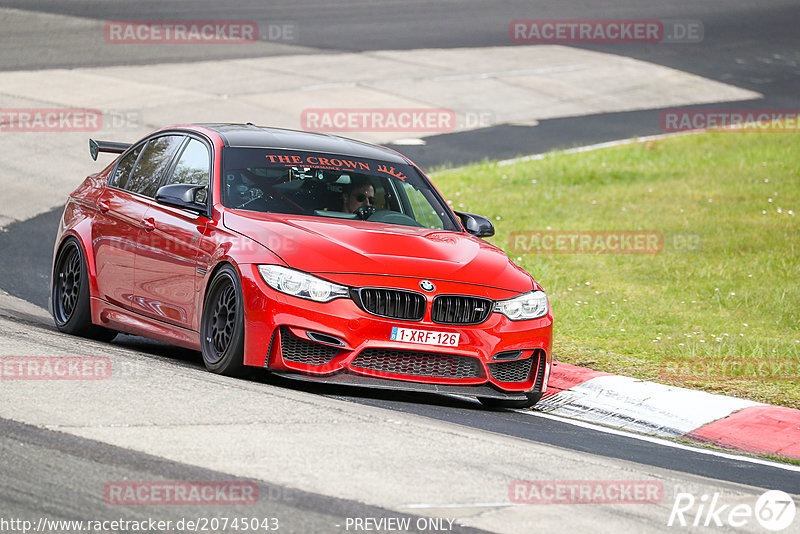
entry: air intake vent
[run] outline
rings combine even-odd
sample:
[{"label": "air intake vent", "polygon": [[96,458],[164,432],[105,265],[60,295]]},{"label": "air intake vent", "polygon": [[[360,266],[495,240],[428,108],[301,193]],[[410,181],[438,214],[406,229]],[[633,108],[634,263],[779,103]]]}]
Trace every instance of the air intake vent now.
[{"label": "air intake vent", "polygon": [[488,364],[489,370],[493,378],[499,381],[506,382],[524,382],[528,380],[530,376],[532,364],[537,357],[533,356],[522,360],[494,362]]},{"label": "air intake vent", "polygon": [[535,357],[537,366],[536,379],[534,385],[534,391],[542,391],[546,362],[546,353],[543,349],[538,349],[534,351],[533,359]]},{"label": "air intake vent", "polygon": [[444,324],[463,325],[478,324],[484,322],[492,311],[493,307],[493,302],[488,299],[477,297],[453,295],[440,295],[435,298],[433,303],[432,318],[433,322]]},{"label": "air intake vent", "polygon": [[357,291],[357,301],[364,310],[377,316],[408,321],[420,321],[424,316],[426,303],[424,295],[415,292],[392,289],[378,288],[362,288]]},{"label": "air intake vent", "polygon": [[479,363],[474,358],[443,354],[425,352],[382,349],[366,349],[357,355],[350,367],[381,372],[414,376],[448,378],[452,379],[477,378],[481,376]]},{"label": "air intake vent", "polygon": [[338,349],[334,347],[313,342],[294,336],[287,327],[281,327],[281,352],[284,360],[315,366],[327,364],[337,355]]}]

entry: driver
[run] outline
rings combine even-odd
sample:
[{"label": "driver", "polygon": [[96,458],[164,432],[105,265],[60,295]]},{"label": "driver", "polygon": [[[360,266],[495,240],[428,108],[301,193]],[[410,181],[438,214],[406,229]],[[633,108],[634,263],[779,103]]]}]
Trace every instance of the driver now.
[{"label": "driver", "polygon": [[375,200],[375,190],[369,179],[363,177],[353,176],[350,183],[344,188],[343,195],[343,207],[342,211],[349,213],[353,213],[363,206],[374,206]]}]

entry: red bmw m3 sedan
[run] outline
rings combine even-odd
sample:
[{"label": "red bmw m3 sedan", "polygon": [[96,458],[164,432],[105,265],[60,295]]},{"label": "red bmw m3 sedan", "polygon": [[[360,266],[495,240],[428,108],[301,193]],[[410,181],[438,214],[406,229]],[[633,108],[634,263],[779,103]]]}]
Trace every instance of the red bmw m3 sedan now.
[{"label": "red bmw m3 sedan", "polygon": [[490,220],[478,215],[453,211],[420,169],[407,158],[390,149],[329,135],[237,124],[201,124],[163,128],[132,144],[90,140],[92,158],[103,152],[120,154],[107,168],[86,178],[67,200],[54,248],[50,308],[59,331],[110,341],[120,331],[199,350],[206,367],[213,372],[235,376],[253,365],[290,378],[371,387],[469,395],[490,406],[527,407],[536,403],[545,391],[551,364],[552,315],[547,296],[535,280],[497,248],[481,239],[495,232]]}]

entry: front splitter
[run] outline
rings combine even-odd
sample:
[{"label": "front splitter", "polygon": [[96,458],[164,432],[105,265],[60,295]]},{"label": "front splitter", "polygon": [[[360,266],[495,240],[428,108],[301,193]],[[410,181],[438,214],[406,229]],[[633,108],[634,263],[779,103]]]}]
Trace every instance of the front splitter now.
[{"label": "front splitter", "polygon": [[290,379],[311,382],[389,390],[412,391],[440,394],[455,394],[497,399],[526,401],[528,396],[521,392],[503,392],[489,385],[457,385],[420,383],[385,379],[370,377],[349,373],[341,373],[333,375],[323,376],[309,375],[295,372],[271,371],[275,375]]}]

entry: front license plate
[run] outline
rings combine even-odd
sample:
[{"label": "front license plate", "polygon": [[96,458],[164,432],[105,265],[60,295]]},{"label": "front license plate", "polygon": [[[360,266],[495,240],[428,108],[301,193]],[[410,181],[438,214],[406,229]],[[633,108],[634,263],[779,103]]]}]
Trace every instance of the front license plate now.
[{"label": "front license plate", "polygon": [[391,334],[391,340],[402,342],[423,344],[445,346],[458,346],[459,337],[459,333],[454,333],[393,327]]}]

